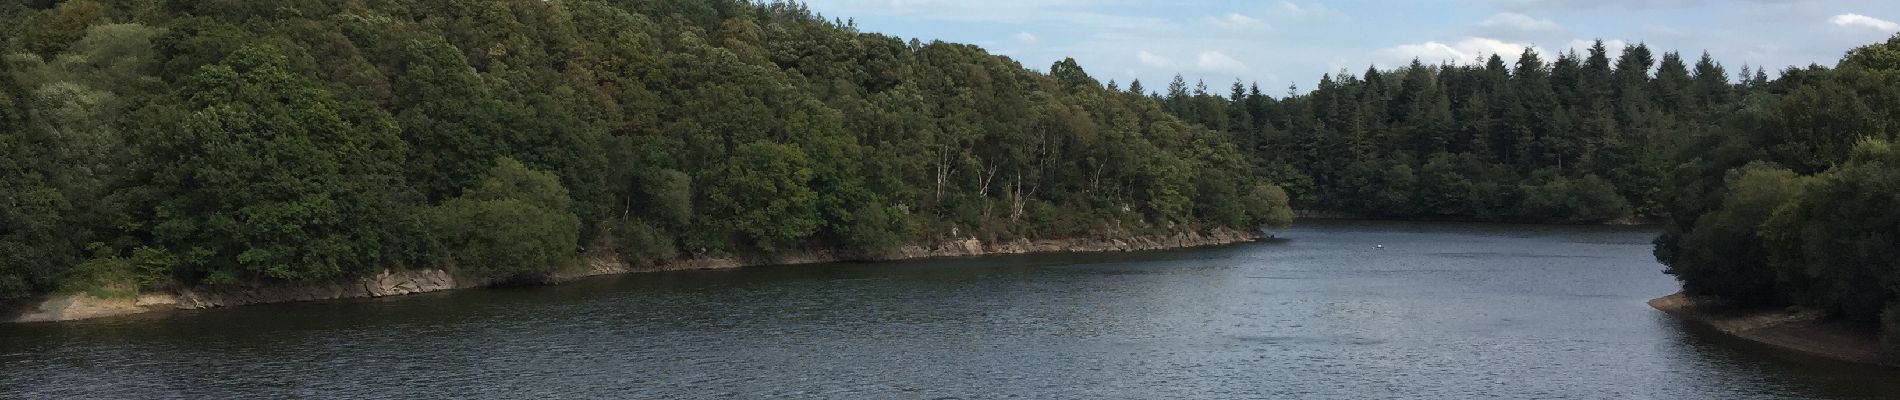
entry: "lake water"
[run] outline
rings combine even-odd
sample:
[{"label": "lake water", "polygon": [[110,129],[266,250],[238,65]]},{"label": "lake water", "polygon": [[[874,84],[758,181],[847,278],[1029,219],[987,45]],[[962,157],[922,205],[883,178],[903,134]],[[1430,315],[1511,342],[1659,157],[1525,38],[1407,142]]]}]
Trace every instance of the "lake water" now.
[{"label": "lake water", "polygon": [[1710,398],[1900,398],[1900,371],[1830,362],[1745,344],[1673,319],[1643,304],[1677,289],[1650,255],[1651,228],[1305,221],[1283,241],[1154,253],[1015,256],[885,263],[857,263],[619,276],[548,287],[465,291],[376,300],[274,305],[136,316],[98,321],[0,326],[0,398],[894,398],[898,399],[1421,398]]}]

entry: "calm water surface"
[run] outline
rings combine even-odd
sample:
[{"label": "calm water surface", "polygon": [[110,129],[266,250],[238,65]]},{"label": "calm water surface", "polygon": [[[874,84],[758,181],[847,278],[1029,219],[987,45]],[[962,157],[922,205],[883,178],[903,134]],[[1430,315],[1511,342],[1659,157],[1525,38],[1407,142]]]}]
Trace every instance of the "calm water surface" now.
[{"label": "calm water surface", "polygon": [[1652,230],[1632,228],[1308,221],[1278,242],[1158,253],[1030,256],[765,268],[623,276],[551,287],[453,292],[382,300],[277,305],[139,316],[92,322],[0,326],[0,398],[895,398],[899,399],[1078,398],[1576,398],[1739,399],[1762,398],[1900,398],[1900,371],[1833,363],[1761,348],[1679,323],[1643,304],[1676,288],[1649,254]]}]

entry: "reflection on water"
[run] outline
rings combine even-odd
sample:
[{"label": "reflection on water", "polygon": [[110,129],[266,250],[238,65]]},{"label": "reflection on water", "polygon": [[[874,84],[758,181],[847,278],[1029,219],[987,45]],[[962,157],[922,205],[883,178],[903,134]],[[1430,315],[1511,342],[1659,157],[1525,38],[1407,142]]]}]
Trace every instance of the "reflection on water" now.
[{"label": "reflection on water", "polygon": [[0,326],[0,398],[250,398],[314,397],[397,398],[1283,398],[1900,398],[1895,371],[1828,362],[1761,348],[1670,319],[1643,303],[1675,289],[1648,253],[1653,232],[1638,228],[1423,223],[1307,222],[1278,242],[1156,253],[1021,256],[891,263],[862,263],[622,276],[551,287],[453,292],[371,301],[292,304],[152,315],[79,323]]}]

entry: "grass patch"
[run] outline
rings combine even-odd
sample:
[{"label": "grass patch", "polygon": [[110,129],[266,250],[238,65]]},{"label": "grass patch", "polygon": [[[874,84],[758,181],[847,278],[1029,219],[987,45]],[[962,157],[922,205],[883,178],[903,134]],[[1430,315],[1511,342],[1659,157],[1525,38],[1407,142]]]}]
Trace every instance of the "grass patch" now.
[{"label": "grass patch", "polygon": [[115,257],[98,257],[77,265],[69,270],[58,280],[56,292],[62,294],[76,294],[83,293],[97,298],[108,299],[135,298],[139,293],[139,279],[131,262],[123,258]]}]

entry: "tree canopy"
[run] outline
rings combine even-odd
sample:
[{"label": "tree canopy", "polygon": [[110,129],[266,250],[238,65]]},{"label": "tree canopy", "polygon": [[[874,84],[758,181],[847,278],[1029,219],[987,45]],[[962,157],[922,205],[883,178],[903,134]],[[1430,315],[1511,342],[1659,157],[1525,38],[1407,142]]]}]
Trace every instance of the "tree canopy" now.
[{"label": "tree canopy", "polygon": [[1103,237],[1286,224],[1291,220],[1284,191],[1248,168],[1248,156],[1229,135],[1175,117],[1155,98],[1106,89],[1073,60],[1057,62],[1044,74],[971,45],[899,39],[813,13],[800,3],[727,0],[496,0],[476,1],[314,0],[180,1],[73,0],[0,5],[0,200],[0,299],[24,296],[115,279],[149,287],[333,279],[393,268],[443,267],[487,279],[532,279],[591,255],[616,255],[640,265],[683,256],[821,248],[857,251],[954,238]]},{"label": "tree canopy", "polygon": [[1164,100],[1165,108],[1184,120],[1228,132],[1256,172],[1286,185],[1297,208],[1389,217],[1444,217],[1489,220],[1595,222],[1631,216],[1658,216],[1667,212],[1661,201],[1665,178],[1691,138],[1722,123],[1758,85],[1750,77],[1734,83],[1724,68],[1705,53],[1692,69],[1675,53],[1665,53],[1659,65],[1646,45],[1631,45],[1614,54],[1600,41],[1581,54],[1571,51],[1549,56],[1527,49],[1512,62],[1495,55],[1478,64],[1409,65],[1388,70],[1374,68],[1358,74],[1343,71],[1323,77],[1315,90],[1277,98],[1265,95],[1256,87],[1235,82],[1229,94],[1211,94],[1177,80]]},{"label": "tree canopy", "polygon": [[1724,122],[1690,139],[1695,152],[1685,152],[1666,182],[1672,189],[1663,199],[1670,212],[1665,233],[1656,240],[1656,255],[1683,284],[1687,293],[1758,306],[1805,305],[1851,321],[1882,324],[1889,344],[1900,345],[1900,271],[1900,187],[1900,157],[1891,149],[1900,129],[1900,65],[1889,60],[1900,51],[1900,35],[1888,41],[1854,49],[1834,68],[1815,66],[1786,69],[1776,81],[1761,77],[1744,84],[1750,89],[1739,93],[1739,106]]}]

